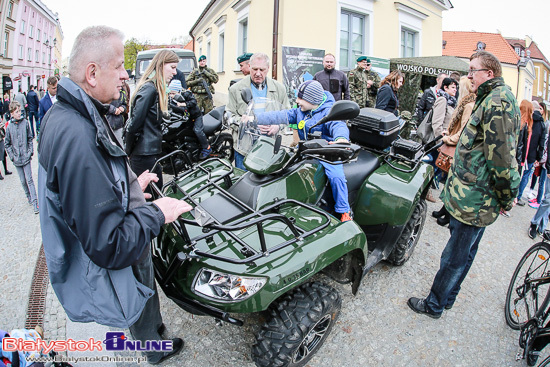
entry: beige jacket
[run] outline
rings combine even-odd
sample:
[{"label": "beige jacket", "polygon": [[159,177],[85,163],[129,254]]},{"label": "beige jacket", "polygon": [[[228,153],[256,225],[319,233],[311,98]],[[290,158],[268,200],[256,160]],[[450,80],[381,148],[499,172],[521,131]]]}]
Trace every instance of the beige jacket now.
[{"label": "beige jacket", "polygon": [[438,97],[434,103],[433,107],[432,124],[432,128],[435,137],[442,135],[443,131],[447,129],[451,120],[454,109],[447,104],[447,99],[444,97]]}]

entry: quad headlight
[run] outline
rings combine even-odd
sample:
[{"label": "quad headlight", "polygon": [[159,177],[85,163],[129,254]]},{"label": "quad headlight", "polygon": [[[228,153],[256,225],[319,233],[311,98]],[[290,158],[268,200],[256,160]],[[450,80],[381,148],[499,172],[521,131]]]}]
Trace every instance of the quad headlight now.
[{"label": "quad headlight", "polygon": [[229,274],[203,268],[196,279],[194,286],[194,291],[208,297],[227,302],[233,302],[245,300],[253,295],[261,289],[266,284],[267,278],[244,277],[242,276]]}]

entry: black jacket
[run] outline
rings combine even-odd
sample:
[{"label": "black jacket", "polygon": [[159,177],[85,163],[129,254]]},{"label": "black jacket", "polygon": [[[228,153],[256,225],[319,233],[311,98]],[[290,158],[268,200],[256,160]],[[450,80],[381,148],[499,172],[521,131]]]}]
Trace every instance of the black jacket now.
[{"label": "black jacket", "polygon": [[131,116],[126,127],[126,134],[125,138],[126,146],[126,151],[128,155],[156,155],[161,153],[162,147],[162,130],[161,126],[162,118],[162,112],[159,107],[158,92],[153,82],[147,82],[137,91],[132,104],[131,112]]},{"label": "black jacket", "polygon": [[313,79],[319,81],[325,91],[329,91],[334,97],[335,101],[343,100],[350,100],[349,83],[348,79],[345,73],[335,69],[330,72],[325,71],[327,70],[322,70],[316,73]]},{"label": "black jacket", "polygon": [[527,163],[533,163],[536,161],[540,161],[542,158],[544,150],[545,136],[545,128],[544,121],[540,112],[536,110],[533,114],[533,124],[531,138],[529,145],[529,150],[527,153]]},{"label": "black jacket", "polygon": [[427,88],[424,92],[420,100],[417,105],[415,113],[417,123],[423,122],[425,116],[430,110],[435,102],[436,96],[432,88]]},{"label": "black jacket", "polygon": [[526,157],[526,153],[528,138],[528,126],[526,123],[525,126],[521,128],[519,133],[516,154],[516,159],[518,164],[521,165],[521,163],[525,161]]},{"label": "black jacket", "polygon": [[396,116],[398,116],[398,111],[397,109],[399,105],[398,99],[396,94],[390,84],[385,84],[379,88],[377,96],[375,108],[384,110],[388,112],[392,112]]},{"label": "black jacket", "polygon": [[39,100],[38,96],[34,90],[32,90],[28,92],[27,97],[27,102],[29,111],[38,112],[39,106]]}]

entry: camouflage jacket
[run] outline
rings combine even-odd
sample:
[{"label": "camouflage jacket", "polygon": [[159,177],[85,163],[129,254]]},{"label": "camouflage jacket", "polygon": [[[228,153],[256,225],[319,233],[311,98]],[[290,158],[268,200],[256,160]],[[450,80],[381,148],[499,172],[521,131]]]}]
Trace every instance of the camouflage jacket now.
[{"label": "camouflage jacket", "polygon": [[213,69],[206,67],[202,68],[200,67],[194,69],[188,76],[186,79],[187,86],[189,87],[194,94],[207,94],[207,93],[202,82],[203,79],[205,81],[211,93],[214,94],[215,92],[213,84],[218,82],[219,78],[217,74]]},{"label": "camouflage jacket", "polygon": [[[349,71],[348,75],[350,94],[350,99],[358,104],[360,108],[369,107],[374,107],[377,93],[380,83],[380,78],[377,72],[373,71],[367,71],[359,67]],[[372,79],[373,83],[372,87],[367,89],[367,81]]]},{"label": "camouflage jacket", "polygon": [[451,168],[441,197],[447,209],[454,218],[466,224],[478,227],[484,227],[493,223],[497,218],[501,209],[507,210],[511,209],[513,201],[517,194],[520,180],[517,162],[515,158],[517,141],[520,123],[520,113],[517,101],[500,76],[485,82],[478,88],[476,101],[471,116],[460,137]]}]

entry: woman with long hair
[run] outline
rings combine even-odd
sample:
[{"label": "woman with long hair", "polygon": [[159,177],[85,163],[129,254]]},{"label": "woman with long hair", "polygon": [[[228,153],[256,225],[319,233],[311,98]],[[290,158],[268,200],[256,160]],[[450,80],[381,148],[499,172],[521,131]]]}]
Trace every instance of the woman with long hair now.
[{"label": "woman with long hair", "polygon": [[404,81],[404,74],[398,70],[393,70],[389,75],[384,78],[380,84],[380,87],[378,91],[377,96],[375,108],[384,110],[392,113],[396,116],[398,116],[398,111],[399,103],[397,95],[399,88],[403,85]]},{"label": "woman with long hair", "polygon": [[523,167],[525,163],[528,144],[529,140],[529,136],[531,135],[533,122],[532,116],[533,114],[533,105],[529,100],[523,99],[520,104],[520,133],[519,133],[516,157],[519,167],[518,167],[520,175],[522,174]]},{"label": "woman with long hair", "polygon": [[[461,76],[459,83],[459,98],[457,106],[452,115],[448,130],[444,130],[442,140],[445,145],[456,147],[458,143],[460,136],[470,117],[476,100],[476,93],[473,92],[471,80],[466,76]],[[442,226],[448,224],[450,220],[450,216],[444,205],[439,211],[432,212],[433,217],[437,218],[437,223]]]},{"label": "woman with long hair", "polygon": [[[126,151],[130,159],[130,166],[137,176],[147,170],[151,171],[162,150],[162,132],[161,125],[163,114],[169,115],[167,85],[176,73],[176,69],[179,59],[175,52],[168,50],[162,50],[156,54],[145,71],[137,86],[131,101],[131,113],[126,129]],[[158,165],[152,173],[156,173],[159,179],[157,186],[162,188],[162,167]]]},{"label": "woman with long hair", "polygon": [[[546,137],[542,159],[539,162],[539,168],[534,170],[534,172],[532,176],[530,189],[532,194],[536,193],[536,197],[529,200],[529,206],[533,208],[538,209],[542,201],[544,192],[544,187],[545,185],[547,172],[545,163],[546,163],[548,154],[547,153],[547,145],[548,135],[550,123],[548,120],[548,112],[546,104],[543,101],[540,105],[542,118],[544,122],[544,133]],[[538,177],[540,177],[538,191],[536,192],[534,191],[537,181]]]},{"label": "woman with long hair", "polygon": [[[516,155],[519,164],[525,168],[523,172],[519,187],[517,198],[517,204],[521,206],[526,205],[522,198],[524,190],[529,182],[534,169],[542,159],[545,148],[544,144],[546,139],[545,124],[540,109],[540,104],[536,101],[530,102],[525,100],[520,103],[520,110],[522,125],[525,118],[525,124],[527,128],[526,131],[520,130],[520,137],[518,140],[518,147],[522,145],[521,152],[521,156]],[[532,112],[531,119],[528,118],[530,112]],[[528,136],[525,142],[525,135]],[[529,109],[529,104],[533,105]],[[523,141],[522,139],[523,132]]]}]

